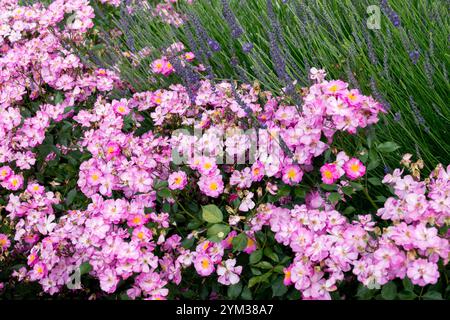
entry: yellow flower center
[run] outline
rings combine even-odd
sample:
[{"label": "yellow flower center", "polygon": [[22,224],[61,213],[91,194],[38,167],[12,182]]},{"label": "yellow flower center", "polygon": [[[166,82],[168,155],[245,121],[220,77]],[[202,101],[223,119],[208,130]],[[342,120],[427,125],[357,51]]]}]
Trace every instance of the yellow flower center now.
[{"label": "yellow flower center", "polygon": [[296,176],[296,171],[293,169],[289,169],[287,173],[288,178],[290,179],[294,179]]},{"label": "yellow flower center", "polygon": [[212,164],[208,162],[204,164],[204,168],[206,169],[210,169],[212,166]]},{"label": "yellow flower center", "polygon": [[134,217],[136,218],[132,218],[134,219],[132,220],[134,224],[139,224],[141,222],[141,218],[139,217]]},{"label": "yellow flower center", "polygon": [[210,185],[210,190],[215,191],[218,189],[218,184],[216,182],[212,182]]},{"label": "yellow flower center", "polygon": [[337,85],[333,85],[328,89],[332,92],[336,92],[338,90],[338,86]]},{"label": "yellow flower center", "polygon": [[207,259],[203,259],[201,263],[202,267],[205,269],[207,269],[210,265],[209,261]]}]

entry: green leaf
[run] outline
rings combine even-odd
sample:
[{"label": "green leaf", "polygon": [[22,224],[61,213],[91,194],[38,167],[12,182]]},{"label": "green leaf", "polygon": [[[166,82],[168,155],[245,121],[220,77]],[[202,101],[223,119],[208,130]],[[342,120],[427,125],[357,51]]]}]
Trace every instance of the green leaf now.
[{"label": "green leaf", "polygon": [[248,283],[248,287],[250,288],[257,284],[261,282],[261,276],[255,276],[251,278],[250,278]]},{"label": "green leaf", "polygon": [[294,191],[296,197],[301,198],[305,198],[306,194],[306,190],[302,188],[296,188]]},{"label": "green leaf", "polygon": [[85,262],[81,264],[79,268],[80,270],[80,275],[83,275],[89,273],[92,269],[92,267],[89,262]]},{"label": "green leaf", "polygon": [[195,241],[193,236],[192,238],[187,238],[183,240],[181,244],[182,244],[182,246],[186,249],[190,249],[193,245]]},{"label": "green leaf", "polygon": [[376,177],[370,177],[372,178],[368,178],[368,180],[372,185],[377,186],[381,186],[382,184],[380,179]]},{"label": "green leaf", "polygon": [[413,300],[418,297],[417,296],[414,292],[410,291],[409,291],[403,290],[405,291],[401,291],[398,295],[399,299],[404,300]]},{"label": "green leaf", "polygon": [[202,206],[202,217],[204,221],[211,223],[218,223],[222,221],[223,219],[223,215],[221,211],[216,205],[210,204],[211,205]]},{"label": "green leaf", "polygon": [[243,251],[247,246],[248,239],[245,233],[242,233],[237,236],[233,238],[232,242],[233,248],[236,251]]},{"label": "green leaf", "polygon": [[168,186],[168,182],[167,181],[159,180],[154,184],[154,188],[156,189],[160,189],[165,188]]},{"label": "green leaf", "polygon": [[442,294],[440,292],[434,291],[429,291],[423,295],[422,298],[425,300],[443,300]]},{"label": "green leaf", "polygon": [[357,291],[356,296],[361,300],[368,300],[372,299],[377,291],[378,290],[372,290],[361,284],[360,284]]},{"label": "green leaf", "polygon": [[252,300],[252,295],[251,291],[248,287],[244,287],[243,291],[242,289],[241,298],[244,300]]},{"label": "green leaf", "polygon": [[282,185],[279,189],[277,193],[278,198],[279,197],[283,197],[289,195],[291,190],[291,187],[287,185]]},{"label": "green leaf", "polygon": [[335,184],[326,184],[322,183],[321,185],[320,183],[320,187],[326,191],[333,191],[337,190],[337,185]]},{"label": "green leaf", "polygon": [[209,227],[207,231],[208,239],[214,242],[219,242],[223,240],[228,234],[230,231],[230,227],[226,225],[222,224],[215,224],[210,227]]},{"label": "green leaf", "polygon": [[57,92],[54,97],[54,101],[56,105],[57,104],[61,103],[64,99],[64,97],[62,93],[61,92]]},{"label": "green leaf", "polygon": [[381,162],[377,159],[375,159],[370,161],[367,167],[367,171],[370,171],[378,167],[380,163]]},{"label": "green leaf", "polygon": [[259,283],[266,282],[267,282],[268,278],[272,275],[272,272],[270,271],[262,275],[253,277],[249,279],[248,286],[250,288]]},{"label": "green leaf", "polygon": [[262,273],[260,269],[254,268],[252,267],[250,268],[253,275],[261,275]]},{"label": "green leaf", "polygon": [[278,277],[276,281],[272,284],[272,297],[283,296],[288,290],[287,286],[284,285],[283,281],[283,277]]},{"label": "green leaf", "polygon": [[66,201],[65,202],[67,206],[68,204],[68,206],[73,203],[73,201],[75,198],[77,194],[77,190],[75,189],[73,189],[69,191],[66,197]]},{"label": "green leaf", "polygon": [[271,248],[267,247],[264,250],[264,255],[266,256],[275,262],[279,262],[279,258],[275,252],[273,252],[273,250]]},{"label": "green leaf", "polygon": [[349,186],[346,186],[342,188],[342,192],[343,191],[345,195],[350,196],[354,193],[353,187]]},{"label": "green leaf", "polygon": [[272,269],[273,267],[270,262],[264,261],[262,261],[258,263],[253,266],[259,268],[264,269]]},{"label": "green leaf", "polygon": [[378,145],[377,148],[377,150],[383,153],[389,153],[394,151],[400,148],[395,142],[388,141],[388,142],[383,143]]},{"label": "green leaf", "polygon": [[127,294],[128,293],[125,292],[121,293],[119,297],[120,297],[120,300],[131,300]]},{"label": "green leaf", "polygon": [[261,260],[263,255],[263,251],[262,249],[258,249],[251,253],[249,259],[250,264],[255,264]]},{"label": "green leaf", "polygon": [[341,200],[341,195],[339,193],[335,192],[331,193],[328,197],[328,200],[331,202],[336,202],[340,200]]},{"label": "green leaf", "polygon": [[350,184],[355,190],[360,191],[364,189],[363,185],[359,183],[355,182],[350,182]]},{"label": "green leaf", "polygon": [[375,202],[380,203],[385,203],[386,201],[386,197],[382,196],[377,196],[375,200]]},{"label": "green leaf", "polygon": [[170,190],[166,188],[160,190],[156,193],[162,198],[170,198],[172,195]]},{"label": "green leaf", "polygon": [[344,215],[350,215],[357,210],[352,206],[350,206],[346,208],[343,212]]},{"label": "green leaf", "polygon": [[186,206],[193,212],[198,212],[199,210],[199,208],[197,204],[193,202],[190,203]]},{"label": "green leaf", "polygon": [[284,268],[286,268],[282,265],[278,265],[274,267],[273,270],[273,271],[277,273],[284,274]]},{"label": "green leaf", "polygon": [[237,299],[241,293],[242,291],[242,285],[241,283],[237,283],[237,284],[229,286],[227,292],[228,297],[231,299]]},{"label": "green leaf", "polygon": [[[186,220],[185,216],[180,213],[176,213],[174,216],[174,218],[175,222],[180,223],[182,223],[186,221]],[[165,212],[167,212],[167,210],[162,211]]]},{"label": "green leaf", "polygon": [[198,229],[202,223],[201,221],[194,220],[190,222],[189,222],[187,226],[188,229],[191,230]]},{"label": "green leaf", "polygon": [[368,149],[363,149],[359,154],[359,158],[364,164],[368,160],[369,154],[367,150]]},{"label": "green leaf", "polygon": [[381,295],[383,299],[388,300],[394,300],[397,295],[397,288],[394,282],[389,282],[383,286],[381,290]]},{"label": "green leaf", "polygon": [[402,280],[403,286],[406,291],[412,291],[414,290],[414,286],[409,278],[408,279],[407,277]]}]

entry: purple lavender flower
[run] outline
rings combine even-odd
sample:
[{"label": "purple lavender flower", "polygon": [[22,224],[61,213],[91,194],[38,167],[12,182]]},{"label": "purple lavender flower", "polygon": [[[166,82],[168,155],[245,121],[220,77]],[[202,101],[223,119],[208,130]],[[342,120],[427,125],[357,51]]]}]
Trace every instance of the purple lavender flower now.
[{"label": "purple lavender flower", "polygon": [[229,27],[230,27],[233,38],[238,38],[242,35],[243,31],[241,27],[239,25],[236,18],[229,5],[229,0],[222,0],[223,11],[223,15]]},{"label": "purple lavender flower", "polygon": [[417,64],[418,61],[420,56],[420,52],[416,49],[417,50],[413,50],[409,52],[409,56],[411,60],[414,63],[412,64]]},{"label": "purple lavender flower", "polygon": [[425,132],[429,133],[430,131],[429,127],[426,124],[426,122],[421,113],[417,105],[412,96],[409,97],[409,98],[411,109],[412,107],[413,115],[417,125],[422,127],[423,128]]},{"label": "purple lavender flower", "polygon": [[253,48],[253,44],[249,42],[248,43],[244,43],[242,46],[242,48],[244,52],[245,53],[249,53]]},{"label": "purple lavender flower", "polygon": [[382,10],[387,17],[388,17],[391,22],[395,27],[399,27],[401,23],[400,21],[400,17],[398,15],[389,5],[387,0],[381,0],[381,6]]},{"label": "purple lavender flower", "polygon": [[216,41],[213,39],[209,39],[208,41],[208,45],[213,52],[217,52],[221,50],[220,44]]}]

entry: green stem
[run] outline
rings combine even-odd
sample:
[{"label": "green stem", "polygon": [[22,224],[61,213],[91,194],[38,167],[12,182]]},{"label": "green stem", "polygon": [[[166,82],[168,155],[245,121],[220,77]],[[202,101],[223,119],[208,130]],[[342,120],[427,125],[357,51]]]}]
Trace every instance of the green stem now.
[{"label": "green stem", "polygon": [[363,191],[365,195],[369,201],[373,206],[377,211],[379,209],[375,202],[374,201],[369,194],[367,188],[365,188],[367,187],[363,188]]},{"label": "green stem", "polygon": [[185,209],[185,208],[177,198],[178,197],[172,196],[173,200],[174,198],[176,202],[187,215],[196,220],[200,222],[204,222],[202,220],[195,216]]}]

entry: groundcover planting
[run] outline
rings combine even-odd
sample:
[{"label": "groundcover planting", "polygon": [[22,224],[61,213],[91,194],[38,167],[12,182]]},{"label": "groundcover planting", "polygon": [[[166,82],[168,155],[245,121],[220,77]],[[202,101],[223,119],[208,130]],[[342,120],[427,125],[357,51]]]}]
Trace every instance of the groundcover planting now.
[{"label": "groundcover planting", "polygon": [[450,124],[448,66],[449,25],[447,1],[371,1],[184,0],[54,0],[32,1],[0,0],[0,299],[90,299],[309,300],[333,299],[434,300],[449,299],[450,145],[448,140]]}]

